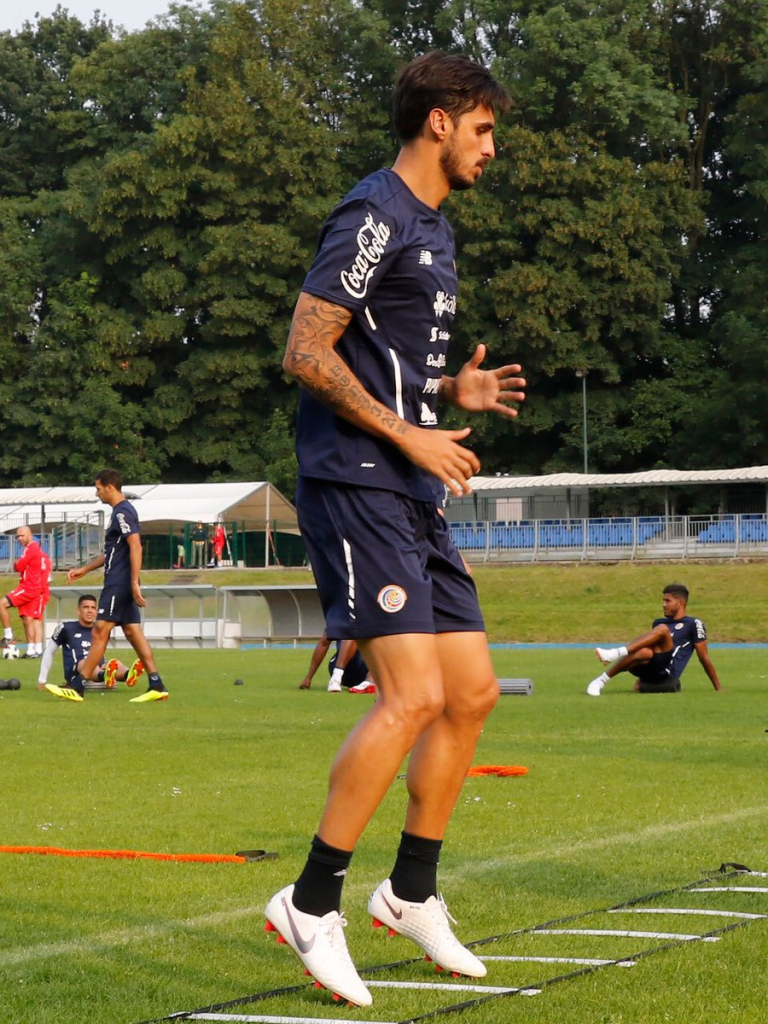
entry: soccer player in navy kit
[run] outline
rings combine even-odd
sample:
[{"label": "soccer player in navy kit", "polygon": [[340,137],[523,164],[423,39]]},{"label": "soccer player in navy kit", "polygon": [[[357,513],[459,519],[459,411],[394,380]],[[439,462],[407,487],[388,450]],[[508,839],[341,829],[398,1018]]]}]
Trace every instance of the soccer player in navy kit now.
[{"label": "soccer player in navy kit", "polygon": [[[61,622],[54,631],[42,657],[38,679],[38,688],[43,688],[57,696],[73,700],[82,695],[77,688],[78,664],[86,659],[92,644],[92,631],[98,608],[96,596],[84,593],[78,600],[78,620]],[[64,687],[46,682],[58,648],[62,650]],[[114,675],[112,686],[115,678],[125,682],[131,674],[140,675],[136,661],[130,669],[116,659],[109,663]],[[93,681],[108,681],[106,660],[102,659],[90,677]],[[75,687],[71,686],[75,679]]]},{"label": "soccer player in navy kit", "polygon": [[[100,598],[90,651],[85,659],[78,664],[78,673],[69,685],[82,698],[82,680],[90,678],[104,656],[111,631],[119,624],[149,677],[149,689],[130,701],[140,703],[167,699],[168,693],[158,672],[153,653],[141,627],[140,608],[147,604],[140,587],[142,552],[138,519],[135,510],[122,493],[123,479],[117,471],[106,468],[95,477],[96,496],[113,510],[105,535],[105,552],[84,566],[68,570],[68,581],[73,582],[93,570],[104,566],[104,584]],[[134,684],[141,672],[136,672],[132,680]],[[131,676],[125,682],[130,684]]]},{"label": "soccer player in navy kit", "polygon": [[634,686],[636,692],[646,693],[679,692],[681,688],[680,678],[694,651],[716,691],[722,690],[717,673],[709,655],[706,629],[702,621],[686,614],[689,591],[683,584],[671,584],[664,588],[662,599],[664,616],[654,620],[651,631],[624,646],[617,648],[596,648],[596,655],[601,662],[609,667],[588,685],[587,695],[599,696],[607,682],[618,674],[626,671],[637,677]]},{"label": "soccer player in navy kit", "polygon": [[[354,640],[337,641],[335,643],[336,649],[329,662],[330,679],[327,688],[328,693],[342,692],[343,687],[354,693],[376,693],[375,685],[371,679],[368,669]],[[313,651],[307,673],[299,685],[299,689],[309,689],[313,678],[328,653],[332,641],[324,630]]]},{"label": "soccer player in navy kit", "polygon": [[499,695],[473,581],[465,570],[436,506],[443,484],[458,496],[470,492],[469,480],[481,468],[477,456],[462,444],[471,431],[437,428],[437,397],[466,410],[514,416],[525,384],[517,364],[481,371],[486,348],[481,344],[455,378],[442,375],[458,300],[453,235],[439,207],[450,192],[473,186],[494,154],[494,114],[508,109],[508,95],[486,69],[461,56],[432,53],[416,59],[399,74],[394,97],[394,122],[403,145],[393,166],[366,177],[331,214],[322,231],[316,256],[297,302],[283,365],[302,384],[297,429],[299,519],[331,636],[356,640],[379,688],[380,698],[349,734],[332,765],[327,801],[305,866],[296,883],[278,892],[266,905],[267,930],[278,931],[321,985],[357,1005],[369,1005],[372,997],[354,967],[345,943],[340,907],[342,883],[356,843],[409,752],[405,827],[391,876],[376,889],[367,907],[375,922],[415,941],[439,967],[480,978],[486,966],[454,937],[435,879],[444,834],[484,724]]}]

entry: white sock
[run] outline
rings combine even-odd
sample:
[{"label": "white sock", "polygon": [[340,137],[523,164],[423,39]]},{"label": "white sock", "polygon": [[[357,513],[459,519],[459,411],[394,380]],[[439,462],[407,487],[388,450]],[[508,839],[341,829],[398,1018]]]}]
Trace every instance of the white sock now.
[{"label": "white sock", "polygon": [[603,684],[607,684],[610,678],[607,673],[608,672],[604,672],[598,677],[597,677]]},{"label": "white sock", "polygon": [[12,628],[8,627],[4,629],[3,635],[5,640],[11,640],[13,637],[13,632]]},{"label": "white sock", "polygon": [[627,656],[628,652],[627,646],[621,646],[617,648],[617,657],[619,658]]},{"label": "white sock", "polygon": [[341,684],[343,679],[344,669],[336,667],[333,671],[331,677],[331,682]]}]

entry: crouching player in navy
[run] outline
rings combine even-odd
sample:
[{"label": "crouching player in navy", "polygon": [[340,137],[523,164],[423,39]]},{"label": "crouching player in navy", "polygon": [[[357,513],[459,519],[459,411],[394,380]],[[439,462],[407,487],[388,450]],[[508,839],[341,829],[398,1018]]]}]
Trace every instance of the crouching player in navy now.
[{"label": "crouching player in navy", "polygon": [[167,699],[168,692],[159,675],[152,650],[142,630],[140,609],[147,604],[141,592],[140,575],[142,564],[142,551],[138,518],[135,510],[122,493],[123,479],[117,471],[106,468],[95,477],[96,496],[113,510],[105,535],[105,552],[84,566],[68,570],[68,581],[73,582],[96,569],[104,567],[104,586],[99,598],[90,651],[77,663],[77,672],[64,690],[74,690],[77,696],[73,697],[68,693],[54,695],[76,700],[83,695],[83,680],[92,678],[105,654],[110,635],[116,624],[120,626],[139,659],[125,681],[131,686],[145,669],[148,673],[149,686],[147,691],[133,698],[132,702],[142,703]]},{"label": "crouching player in navy", "polygon": [[636,677],[633,690],[643,693],[668,693],[681,691],[681,675],[695,652],[715,691],[722,690],[717,673],[709,655],[706,629],[702,621],[686,614],[689,591],[683,584],[671,584],[664,588],[662,597],[663,617],[655,619],[650,631],[626,645],[615,648],[596,648],[596,655],[601,662],[610,667],[588,684],[587,695],[599,696],[607,683],[621,672],[628,672]]},{"label": "crouching player in navy", "polygon": [[379,698],[343,742],[331,769],[327,799],[307,861],[296,882],[280,890],[266,905],[267,930],[277,932],[321,985],[352,1003],[366,1007],[373,1001],[348,952],[340,909],[343,883],[356,844],[409,753],[405,822],[392,872],[374,891],[367,905],[375,926],[383,925],[417,944],[440,968],[472,977],[484,977],[487,967],[453,935],[449,915],[437,889],[437,867],[444,836],[483,726],[499,695],[476,591],[435,505],[443,483],[459,496],[470,492],[469,480],[481,468],[477,456],[463,444],[471,431],[438,429],[438,398],[465,410],[514,416],[525,384],[517,364],[481,371],[486,346],[480,344],[455,378],[443,374],[457,303],[454,238],[440,206],[452,190],[472,188],[493,156],[495,113],[506,111],[510,98],[485,68],[461,56],[430,52],[402,70],[395,89],[394,121],[403,145],[392,168],[377,171],[359,183],[329,216],[295,310],[282,366],[301,384],[297,430],[299,520],[331,638],[356,640],[379,690]]},{"label": "crouching player in navy", "polygon": [[[337,693],[345,689],[354,694],[376,694],[376,686],[354,640],[336,641],[334,653],[329,662],[329,680],[326,692]],[[324,630],[313,651],[307,673],[299,685],[299,689],[309,689],[313,678],[328,653],[332,641]]]},{"label": "crouching player in navy", "polygon": [[[78,602],[78,620],[61,622],[56,628],[43,654],[38,676],[38,688],[46,690],[56,696],[75,701],[83,700],[78,688],[72,686],[72,679],[78,675],[77,665],[88,657],[92,643],[92,630],[97,614],[97,601],[94,595],[87,594],[81,596]],[[116,681],[125,682],[132,687],[144,670],[141,661],[135,661],[130,669],[116,659],[111,659],[108,664],[102,659],[88,679],[104,683],[108,689],[114,687]],[[64,681],[64,687],[47,682],[55,654],[60,648],[62,652]]]}]

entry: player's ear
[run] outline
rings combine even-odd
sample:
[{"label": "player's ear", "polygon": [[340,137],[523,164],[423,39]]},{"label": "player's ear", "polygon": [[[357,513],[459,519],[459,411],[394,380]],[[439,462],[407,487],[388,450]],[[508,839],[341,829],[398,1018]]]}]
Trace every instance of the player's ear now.
[{"label": "player's ear", "polygon": [[433,108],[428,115],[426,125],[434,137],[441,141],[445,138],[449,131],[450,116],[441,108]]}]

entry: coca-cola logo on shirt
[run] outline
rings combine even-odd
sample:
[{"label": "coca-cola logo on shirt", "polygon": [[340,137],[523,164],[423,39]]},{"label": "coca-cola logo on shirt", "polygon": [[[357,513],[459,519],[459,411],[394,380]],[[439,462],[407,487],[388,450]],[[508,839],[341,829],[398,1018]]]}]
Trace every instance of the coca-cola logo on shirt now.
[{"label": "coca-cola logo on shirt", "polygon": [[369,282],[381,260],[391,236],[391,229],[383,222],[375,223],[373,214],[369,213],[357,234],[358,251],[350,268],[341,272],[340,281],[346,292],[356,299],[364,298],[367,292]]}]

